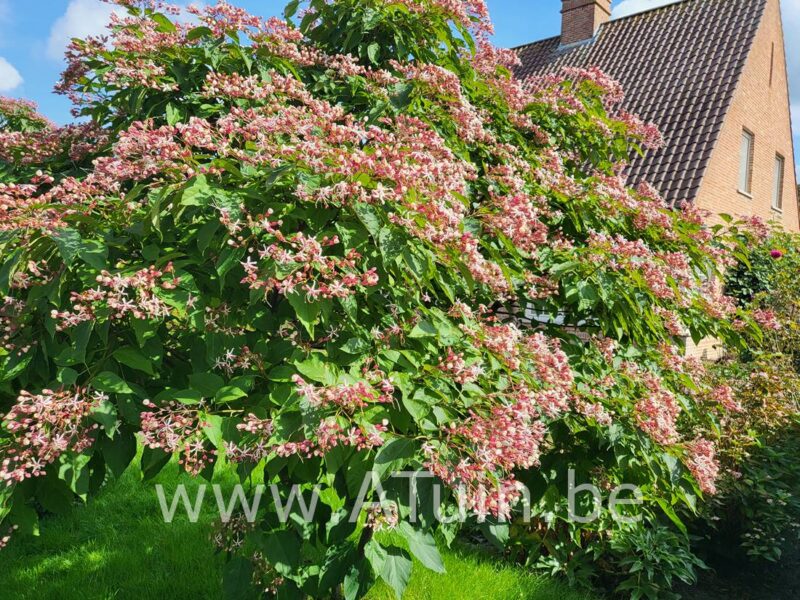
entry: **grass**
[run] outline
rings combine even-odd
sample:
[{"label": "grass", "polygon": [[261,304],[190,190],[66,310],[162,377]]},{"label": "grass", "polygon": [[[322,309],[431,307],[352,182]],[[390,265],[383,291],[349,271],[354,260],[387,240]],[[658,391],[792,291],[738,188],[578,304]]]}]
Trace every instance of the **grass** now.
[{"label": "grass", "polygon": [[[223,597],[221,581],[224,558],[215,554],[209,540],[210,526],[216,515],[214,502],[207,502],[198,522],[192,524],[180,510],[171,524],[164,524],[155,491],[154,483],[163,484],[168,494],[181,482],[191,489],[197,482],[179,472],[173,463],[152,482],[142,485],[139,470],[132,468],[86,505],[74,505],[63,514],[42,519],[40,537],[15,539],[0,555],[0,597],[11,600],[35,600],[178,599],[219,599]],[[448,574],[437,575],[416,564],[404,600],[513,600],[586,600],[586,596],[573,592],[559,582],[543,577],[531,576],[521,569],[496,563],[481,555],[457,549],[442,553]],[[369,593],[369,600],[390,600],[395,597],[387,586],[380,584]],[[233,484],[233,474],[222,472],[217,483]]]}]

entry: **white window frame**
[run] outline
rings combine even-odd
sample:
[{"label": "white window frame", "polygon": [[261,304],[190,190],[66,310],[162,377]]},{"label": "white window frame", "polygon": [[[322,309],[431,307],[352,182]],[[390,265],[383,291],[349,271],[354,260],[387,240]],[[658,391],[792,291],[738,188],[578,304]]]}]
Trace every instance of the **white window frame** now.
[{"label": "white window frame", "polygon": [[783,208],[783,200],[786,162],[785,157],[779,153],[776,153],[773,174],[772,205],[772,209],[778,212],[782,212]]},{"label": "white window frame", "polygon": [[[738,192],[752,199],[753,168],[755,148],[755,134],[745,128],[742,131],[740,151],[738,182]],[[747,154],[745,154],[745,140],[748,144],[747,149]]]}]

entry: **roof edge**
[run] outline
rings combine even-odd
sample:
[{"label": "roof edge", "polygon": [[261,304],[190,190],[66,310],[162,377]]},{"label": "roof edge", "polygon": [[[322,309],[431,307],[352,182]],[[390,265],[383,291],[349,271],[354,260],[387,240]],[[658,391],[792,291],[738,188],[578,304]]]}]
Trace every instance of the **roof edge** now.
[{"label": "roof edge", "polygon": [[[640,16],[646,14],[664,10],[668,10],[694,0],[676,0],[668,4],[647,9],[621,17],[615,18],[601,24],[594,37],[589,39],[596,39],[604,27],[608,26],[609,24]],[[545,42],[560,39],[561,35],[556,35],[510,47],[509,50],[520,50],[526,47]]]}]

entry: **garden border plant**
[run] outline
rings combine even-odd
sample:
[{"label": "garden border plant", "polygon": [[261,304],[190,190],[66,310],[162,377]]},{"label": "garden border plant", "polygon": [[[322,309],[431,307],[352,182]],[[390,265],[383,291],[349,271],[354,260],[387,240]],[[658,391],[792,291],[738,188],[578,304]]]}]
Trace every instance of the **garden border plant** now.
[{"label": "garden border plant", "polygon": [[[536,565],[586,583],[603,569],[635,596],[668,594],[672,576],[690,580],[697,560],[686,552],[686,520],[716,487],[715,443],[738,408],[728,387],[709,385],[702,365],[681,355],[680,339],[713,336],[736,348],[758,339],[769,315],[737,306],[713,282],[765,232],[757,220],[708,228],[692,206],[669,208],[648,184],[626,188],[623,171],[631,152],[650,152],[662,143],[656,129],[619,109],[623,90],[597,70],[570,70],[524,88],[510,73],[516,57],[489,44],[490,22],[482,0],[350,0],[289,2],[285,20],[258,18],[225,2],[190,10],[192,20],[160,1],[114,0],[127,14],[113,17],[109,39],[74,40],[59,90],[71,97],[84,124],[56,128],[19,100],[0,103],[0,326],[3,330],[0,370],[3,410],[0,515],[4,527],[35,532],[38,511],[90,496],[134,459],[137,436],[146,444],[141,470],[149,479],[176,453],[187,472],[208,477],[221,455],[236,463],[244,481],[256,470],[266,483],[323,487],[319,518],[280,523],[269,505],[254,526],[241,527],[228,564],[225,587],[236,597],[252,590],[283,597],[322,596],[340,588],[346,598],[362,597],[379,576],[401,595],[411,573],[410,551],[427,569],[442,570],[436,543],[452,541],[458,526],[435,523],[429,501],[422,502],[420,524],[408,526],[407,482],[390,480],[393,470],[430,470],[449,488],[464,487],[485,535]],[[589,525],[568,518],[568,470],[602,488],[633,484],[643,492],[640,523],[620,524],[606,509]],[[346,521],[364,472],[378,471],[389,510],[365,510],[356,524]],[[640,569],[632,559],[655,535],[659,552],[677,558]],[[520,482],[532,490],[533,524],[514,522]],[[373,533],[388,527],[405,538],[407,549]],[[458,509],[449,496],[437,508],[449,515]],[[525,325],[522,313],[550,316]]]}]

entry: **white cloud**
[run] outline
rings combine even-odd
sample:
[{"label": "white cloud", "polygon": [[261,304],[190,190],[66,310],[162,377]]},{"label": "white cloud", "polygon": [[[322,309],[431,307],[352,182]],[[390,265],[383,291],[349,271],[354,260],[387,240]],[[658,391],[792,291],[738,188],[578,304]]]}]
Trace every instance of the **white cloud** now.
[{"label": "white cloud", "polygon": [[0,92],[8,92],[18,87],[23,83],[23,79],[17,69],[4,58],[0,56]]},{"label": "white cloud", "polygon": [[682,0],[623,0],[615,5],[612,10],[612,18],[619,18],[660,7],[665,5],[672,4]]},{"label": "white cloud", "polygon": [[83,38],[93,35],[100,35],[104,33],[110,18],[115,9],[111,5],[95,0],[70,0],[65,13],[55,21],[51,29],[47,45],[47,53],[49,57],[56,59],[62,59],[65,50],[72,38]]},{"label": "white cloud", "polygon": [[[55,21],[51,29],[47,45],[47,55],[51,58],[59,60],[63,57],[65,50],[72,39],[105,34],[112,14],[116,13],[121,16],[126,15],[125,9],[115,8],[99,0],[70,0],[65,13]],[[176,20],[191,23],[196,22],[196,18],[185,11],[186,2],[174,2],[170,3],[181,8],[181,14]],[[197,6],[203,6],[206,2],[192,2]],[[7,0],[0,0],[0,10],[2,7],[2,3]]]}]

